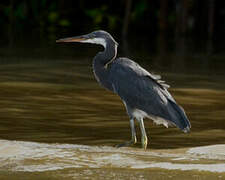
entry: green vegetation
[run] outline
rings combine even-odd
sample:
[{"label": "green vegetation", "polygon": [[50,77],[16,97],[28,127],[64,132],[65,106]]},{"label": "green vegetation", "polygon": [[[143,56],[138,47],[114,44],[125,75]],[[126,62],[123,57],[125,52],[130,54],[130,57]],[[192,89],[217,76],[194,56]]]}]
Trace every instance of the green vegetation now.
[{"label": "green vegetation", "polygon": [[[9,0],[0,2],[0,41],[3,46],[7,44],[11,47],[16,45],[17,43],[31,38],[38,39],[42,42],[44,40],[52,40],[62,35],[86,33],[96,29],[103,29],[115,33],[118,37],[122,36],[124,41],[133,35],[137,38],[143,38],[148,42],[151,38],[151,41],[157,42],[160,53],[167,51],[171,44],[176,44],[183,49],[182,44],[187,44],[183,42],[182,38],[187,38],[199,43],[209,52],[213,52],[213,41],[217,38],[217,44],[224,42],[225,12],[225,2],[213,0],[200,1],[188,0],[154,0],[150,1],[146,0],[125,0],[121,1],[117,0],[107,0],[109,1],[99,0],[92,1],[84,0],[66,0],[54,0],[50,1],[44,0]],[[184,50],[177,50],[182,53]]]}]

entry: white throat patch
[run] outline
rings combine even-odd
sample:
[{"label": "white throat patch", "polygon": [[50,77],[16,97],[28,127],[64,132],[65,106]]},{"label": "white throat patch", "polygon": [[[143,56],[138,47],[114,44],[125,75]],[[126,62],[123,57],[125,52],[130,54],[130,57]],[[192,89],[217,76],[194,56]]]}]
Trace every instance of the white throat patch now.
[{"label": "white throat patch", "polygon": [[104,46],[105,49],[106,47],[106,43],[105,39],[101,38],[91,38],[93,39],[89,39],[81,41],[79,42],[87,43],[98,44]]}]

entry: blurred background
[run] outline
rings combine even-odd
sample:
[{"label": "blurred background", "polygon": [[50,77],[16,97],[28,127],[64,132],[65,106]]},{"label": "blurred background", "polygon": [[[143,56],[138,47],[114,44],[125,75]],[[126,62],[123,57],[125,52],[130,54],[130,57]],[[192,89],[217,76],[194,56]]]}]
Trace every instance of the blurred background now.
[{"label": "blurred background", "polygon": [[192,134],[184,135],[177,129],[171,128],[167,129],[153,125],[147,120],[146,128],[151,130],[151,148],[165,148],[165,141],[168,148],[204,145],[216,143],[224,143],[225,91],[225,1],[213,0],[97,0],[10,0],[6,1],[0,0],[0,6],[0,107],[0,138],[47,142],[62,142],[84,144],[114,145],[130,138],[129,122],[124,108],[119,98],[110,92],[105,90],[97,84],[92,73],[91,60],[102,47],[91,44],[55,44],[56,39],[84,34],[100,29],[108,31],[119,44],[119,56],[126,56],[134,60],[151,72],[162,75],[164,80],[171,85],[170,91],[180,105],[184,107],[192,124]]},{"label": "blurred background", "polygon": [[[205,155],[208,159],[203,158],[204,153],[199,156],[187,157],[185,152],[187,148],[208,145],[225,144],[225,1],[221,0],[0,0],[0,179],[108,179],[150,179],[182,179],[222,179],[224,174],[204,172],[189,168],[199,166],[200,170],[211,169],[221,173],[218,163],[224,163],[222,148],[214,158],[214,153]],[[136,61],[149,72],[162,75],[162,79],[172,87],[168,89],[179,105],[183,107],[192,125],[190,133],[185,134],[175,127],[167,128],[153,124],[151,120],[145,119],[146,132],[149,139],[148,151],[142,151],[139,126],[136,121],[138,143],[129,149],[113,149],[115,145],[131,139],[129,120],[125,107],[118,96],[102,88],[96,81],[93,75],[92,60],[98,51],[102,51],[102,47],[97,45],[80,43],[55,43],[56,39],[86,34],[99,29],[107,31],[112,35],[119,44],[118,51],[118,56],[125,56]],[[163,161],[168,166],[178,163],[181,168],[187,166],[188,171],[154,169],[144,168],[150,163],[162,164]],[[144,163],[138,170],[132,167]],[[218,152],[213,145],[212,152]]]},{"label": "blurred background", "polygon": [[[151,52],[151,54],[163,56],[164,55],[174,53],[178,55],[194,55],[198,54],[205,55],[220,55],[224,53],[224,42],[225,38],[224,34],[225,26],[225,2],[217,0],[200,0],[196,1],[192,0],[119,0],[121,1],[110,0],[106,1],[102,0],[91,1],[85,0],[66,0],[68,1],[60,0],[9,0],[0,2],[0,49],[11,48],[39,48],[48,49],[55,46],[55,39],[63,37],[88,33],[94,30],[101,29],[105,30],[111,33],[120,44],[124,54],[133,55],[138,52]],[[4,55],[9,51],[1,50],[1,55]]]}]

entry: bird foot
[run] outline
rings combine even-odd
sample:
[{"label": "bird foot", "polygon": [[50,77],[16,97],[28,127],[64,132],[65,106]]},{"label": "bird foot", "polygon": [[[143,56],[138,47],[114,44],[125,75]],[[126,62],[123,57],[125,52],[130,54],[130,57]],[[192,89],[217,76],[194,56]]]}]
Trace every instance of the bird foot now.
[{"label": "bird foot", "polygon": [[128,147],[132,145],[134,145],[134,143],[130,141],[127,141],[127,142],[119,144],[114,147],[118,148],[123,147]]},{"label": "bird foot", "polygon": [[147,148],[148,141],[147,136],[144,136],[142,139],[142,147],[145,151]]},{"label": "bird foot", "polygon": [[118,147],[116,148],[124,147],[128,147],[134,145],[137,141],[136,136],[135,138],[129,141],[127,141],[124,143],[119,144],[114,147]]}]

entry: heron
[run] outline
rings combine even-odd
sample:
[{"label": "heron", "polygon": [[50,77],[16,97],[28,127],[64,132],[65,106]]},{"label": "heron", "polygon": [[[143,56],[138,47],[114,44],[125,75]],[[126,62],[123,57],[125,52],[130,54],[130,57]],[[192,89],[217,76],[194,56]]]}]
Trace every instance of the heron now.
[{"label": "heron", "polygon": [[94,75],[99,84],[118,95],[124,104],[130,121],[131,135],[131,140],[121,144],[117,145],[117,147],[129,146],[133,145],[137,142],[135,120],[139,123],[141,134],[141,139],[142,147],[146,150],[148,142],[148,138],[146,134],[144,123],[144,118],[152,119],[155,124],[162,124],[167,127],[170,126],[175,126],[182,130],[185,134],[190,131],[191,125],[187,117],[185,112],[181,106],[177,104],[175,100],[169,92],[168,90],[169,86],[165,82],[161,80],[161,76],[149,72],[143,68],[136,62],[126,57],[117,57],[117,52],[118,44],[108,32],[102,30],[98,30],[85,35],[63,38],[55,41],[58,43],[61,42],[72,42],[89,43],[101,45],[104,47],[104,51],[98,52],[94,58],[92,63]]}]

